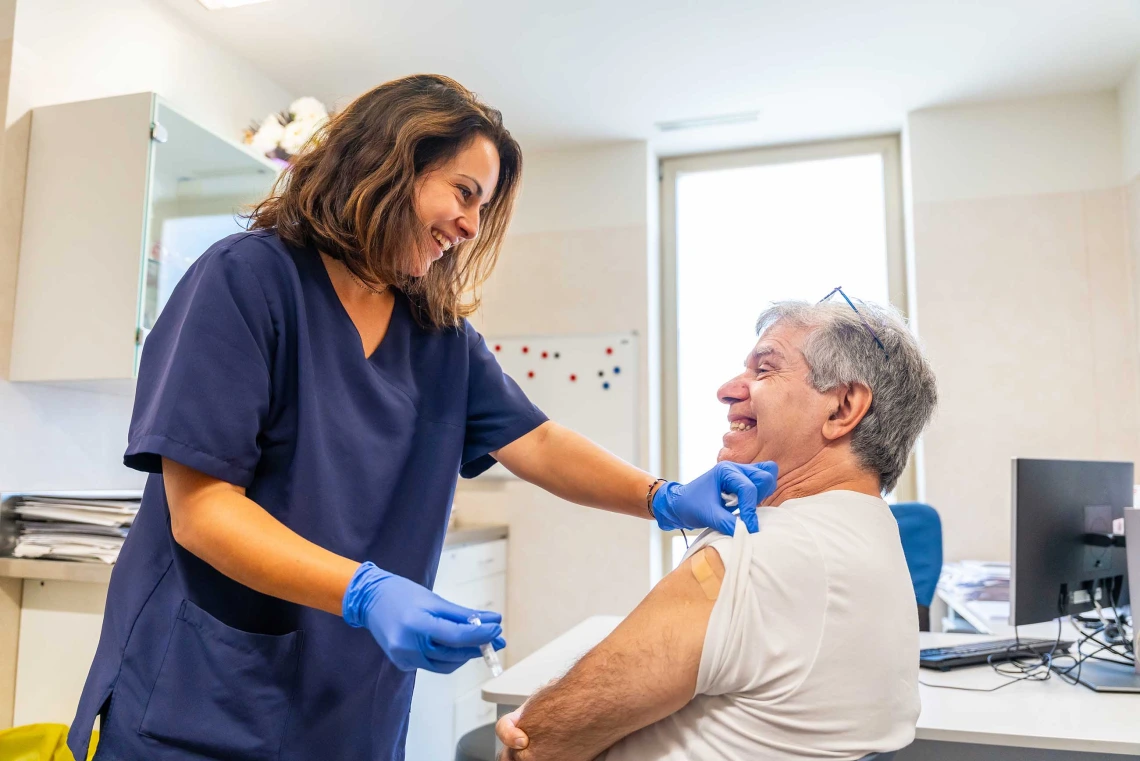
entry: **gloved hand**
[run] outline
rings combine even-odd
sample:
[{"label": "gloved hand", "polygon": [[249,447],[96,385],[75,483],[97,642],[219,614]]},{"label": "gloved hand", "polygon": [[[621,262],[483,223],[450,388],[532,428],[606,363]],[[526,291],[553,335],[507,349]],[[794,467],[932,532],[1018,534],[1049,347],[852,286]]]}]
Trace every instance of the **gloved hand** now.
[{"label": "gloved hand", "polygon": [[774,462],[747,464],[720,462],[707,472],[687,484],[668,482],[658,489],[651,502],[654,515],[663,530],[709,527],[730,536],[734,533],[735,519],[731,509],[725,505],[722,495],[736,495],[740,518],[750,533],[758,532],[756,506],[775,491],[778,468]]},{"label": "gloved hand", "polygon": [[[421,585],[378,568],[372,562],[365,562],[357,569],[348,586],[342,602],[343,618],[352,627],[366,627],[393,663],[401,670],[410,671],[418,668],[445,674],[453,672],[469,660],[481,657],[479,646],[490,642],[498,651],[506,645],[502,636],[501,615],[491,611],[473,610],[448,602]],[[466,620],[476,614],[483,623],[475,626]]]}]

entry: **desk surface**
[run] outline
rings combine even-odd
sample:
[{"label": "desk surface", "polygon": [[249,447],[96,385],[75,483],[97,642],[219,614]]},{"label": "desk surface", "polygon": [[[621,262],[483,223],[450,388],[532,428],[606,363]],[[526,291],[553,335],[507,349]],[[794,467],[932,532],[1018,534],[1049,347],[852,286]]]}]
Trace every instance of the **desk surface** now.
[{"label": "desk surface", "polygon": [[[1080,685],[1071,686],[1054,677],[1047,681],[1015,684],[994,692],[967,692],[920,685],[922,709],[916,732],[917,739],[1034,748],[1139,755],[1140,751],[1140,695],[1098,694]],[[615,616],[591,617],[482,686],[483,699],[510,707],[520,705],[541,686],[563,674],[579,657],[607,636],[623,619]],[[977,688],[988,688],[1007,680],[986,668],[969,668],[947,673],[921,670],[921,682]],[[993,639],[982,635],[922,633],[920,637],[922,648]],[[1022,628],[1022,636],[1055,637],[1055,625]]]}]

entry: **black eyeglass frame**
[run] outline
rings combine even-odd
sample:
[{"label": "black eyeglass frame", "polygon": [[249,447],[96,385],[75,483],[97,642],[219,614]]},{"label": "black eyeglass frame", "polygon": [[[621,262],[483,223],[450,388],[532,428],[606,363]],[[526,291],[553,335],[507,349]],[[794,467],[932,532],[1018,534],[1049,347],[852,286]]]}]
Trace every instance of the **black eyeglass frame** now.
[{"label": "black eyeglass frame", "polygon": [[859,311],[852,301],[843,290],[840,285],[831,291],[817,303],[823,303],[829,300],[834,294],[839,293],[856,314],[877,345],[883,352],[885,357],[889,360],[889,353],[882,342],[869,323]]}]

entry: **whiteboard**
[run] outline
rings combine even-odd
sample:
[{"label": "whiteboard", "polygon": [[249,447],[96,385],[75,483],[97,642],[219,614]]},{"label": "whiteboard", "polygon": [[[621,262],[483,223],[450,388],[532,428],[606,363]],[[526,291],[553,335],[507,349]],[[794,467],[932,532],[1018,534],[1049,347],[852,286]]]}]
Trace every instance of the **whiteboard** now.
[{"label": "whiteboard", "polygon": [[[484,337],[503,369],[550,419],[583,435],[627,462],[636,463],[638,444],[638,356],[637,335],[631,333],[568,336]],[[496,464],[481,476],[491,478],[515,478],[504,467]]]}]

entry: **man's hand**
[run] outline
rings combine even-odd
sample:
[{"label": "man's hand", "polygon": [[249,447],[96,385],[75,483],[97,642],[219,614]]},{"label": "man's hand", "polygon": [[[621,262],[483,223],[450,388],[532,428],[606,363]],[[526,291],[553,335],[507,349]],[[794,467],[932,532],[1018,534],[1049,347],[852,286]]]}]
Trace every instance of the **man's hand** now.
[{"label": "man's hand", "polygon": [[523,708],[521,707],[514,711],[499,718],[496,724],[495,730],[498,740],[505,747],[499,757],[500,761],[512,761],[518,756],[511,751],[525,749],[529,744],[529,739],[525,733],[518,729],[517,724],[522,715]]}]

